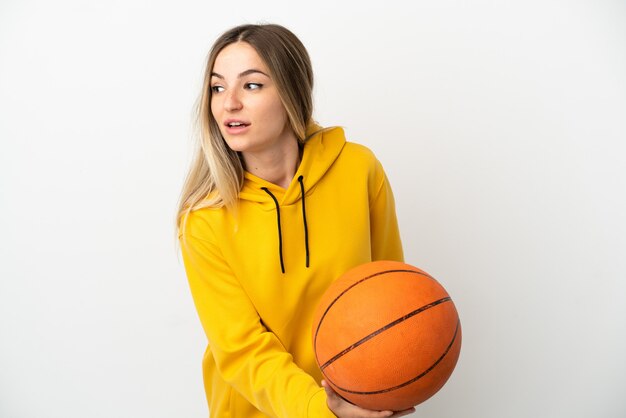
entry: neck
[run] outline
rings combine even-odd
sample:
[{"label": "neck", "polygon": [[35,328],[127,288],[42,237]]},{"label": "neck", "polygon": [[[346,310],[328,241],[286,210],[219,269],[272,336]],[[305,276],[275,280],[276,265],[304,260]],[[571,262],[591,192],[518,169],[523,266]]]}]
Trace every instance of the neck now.
[{"label": "neck", "polygon": [[244,163],[247,171],[256,176],[279,186],[285,189],[287,189],[295,174],[300,163],[300,152],[297,140],[289,142],[282,147],[259,154],[255,153],[242,153]]}]

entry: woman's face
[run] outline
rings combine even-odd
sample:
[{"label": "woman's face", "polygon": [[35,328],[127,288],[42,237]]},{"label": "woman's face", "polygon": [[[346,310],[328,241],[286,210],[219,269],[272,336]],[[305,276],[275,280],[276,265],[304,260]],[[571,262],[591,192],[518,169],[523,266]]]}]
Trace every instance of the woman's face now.
[{"label": "woman's face", "polygon": [[297,140],[288,122],[288,116],[280,99],[276,85],[270,77],[268,68],[252,46],[244,42],[237,42],[229,45],[220,51],[216,58],[213,69],[210,86],[212,90],[211,111],[227,144],[232,150],[252,154],[268,152],[278,152],[288,141]]}]

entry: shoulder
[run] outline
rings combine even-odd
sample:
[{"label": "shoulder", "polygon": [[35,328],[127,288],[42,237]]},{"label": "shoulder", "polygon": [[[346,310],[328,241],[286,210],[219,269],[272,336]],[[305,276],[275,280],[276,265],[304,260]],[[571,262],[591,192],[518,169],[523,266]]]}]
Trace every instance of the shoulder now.
[{"label": "shoulder", "polygon": [[179,237],[182,235],[190,236],[204,240],[212,241],[215,235],[214,232],[215,228],[224,223],[226,214],[226,208],[222,207],[217,208],[213,207],[205,207],[203,208],[197,209],[183,215],[180,220],[179,227]]},{"label": "shoulder", "polygon": [[374,155],[373,151],[364,145],[356,142],[346,141],[344,148],[342,153],[346,153],[346,154],[355,158],[371,159],[375,159],[375,155]]},{"label": "shoulder", "polygon": [[346,142],[346,143],[341,156],[346,163],[359,172],[367,172],[370,176],[370,178],[380,179],[384,174],[383,167],[373,151],[365,145],[353,142]]},{"label": "shoulder", "polygon": [[378,160],[372,150],[364,145],[358,143],[352,142],[346,142],[346,143],[342,151],[341,156],[343,159],[353,163],[363,165],[374,168],[375,166],[379,164]]}]

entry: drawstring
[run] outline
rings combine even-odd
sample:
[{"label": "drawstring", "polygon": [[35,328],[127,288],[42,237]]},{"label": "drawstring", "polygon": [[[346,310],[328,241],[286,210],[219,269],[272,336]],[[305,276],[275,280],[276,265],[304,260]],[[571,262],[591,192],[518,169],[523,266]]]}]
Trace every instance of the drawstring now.
[{"label": "drawstring", "polygon": [[308,231],[305,206],[305,192],[303,182],[303,177],[301,174],[298,178],[299,183],[300,183],[302,199],[302,208],[305,240],[306,262],[306,267],[309,268],[309,252]]},{"label": "drawstring", "polygon": [[282,244],[282,235],[280,217],[280,213],[278,201],[272,193],[265,187],[261,187],[274,201],[276,207],[277,219],[278,228],[279,242],[279,254],[282,274],[286,273],[285,272],[283,259]]},{"label": "drawstring", "polygon": [[[308,229],[306,216],[305,201],[305,193],[303,181],[303,177],[301,174],[298,179],[300,185],[302,197],[302,207],[304,230],[305,240],[306,262],[306,267],[309,267],[310,254],[309,250]],[[279,204],[275,196],[271,193],[267,187],[260,188],[267,193],[271,197],[274,202],[276,207],[277,219],[278,230],[279,246],[279,255],[282,273],[284,274],[285,272],[283,256],[282,233],[280,218],[280,211]]]}]

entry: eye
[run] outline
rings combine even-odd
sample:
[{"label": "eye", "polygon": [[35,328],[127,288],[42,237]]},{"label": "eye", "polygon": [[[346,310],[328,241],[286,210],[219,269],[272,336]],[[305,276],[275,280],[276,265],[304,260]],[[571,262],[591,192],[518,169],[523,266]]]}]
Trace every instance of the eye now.
[{"label": "eye", "polygon": [[263,84],[257,83],[246,83],[244,88],[250,90],[254,90],[262,88]]},{"label": "eye", "polygon": [[219,93],[223,91],[224,91],[224,87],[219,85],[210,86],[213,93]]}]

